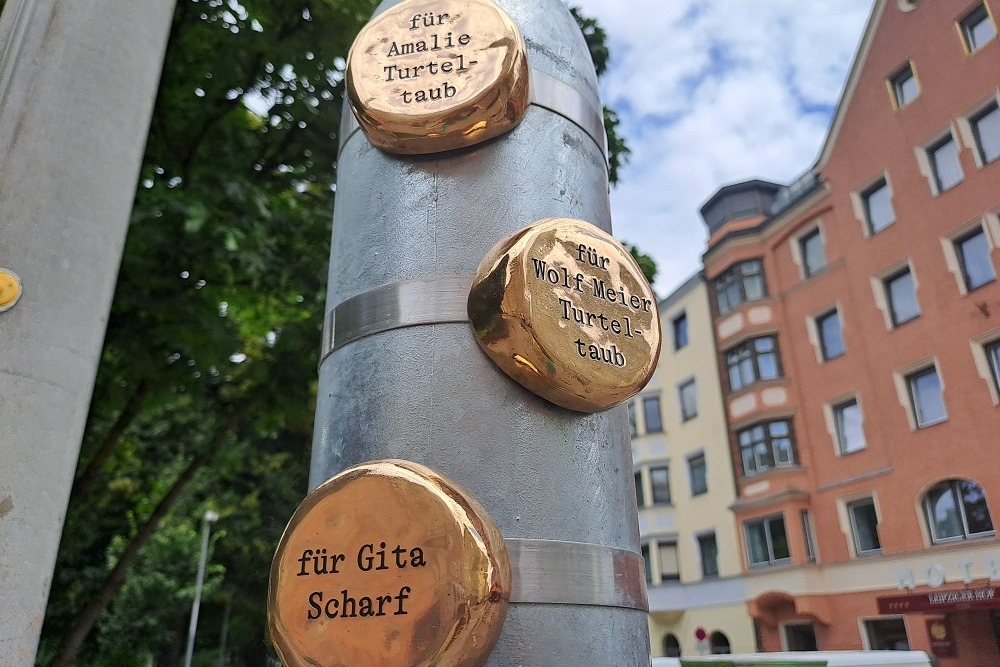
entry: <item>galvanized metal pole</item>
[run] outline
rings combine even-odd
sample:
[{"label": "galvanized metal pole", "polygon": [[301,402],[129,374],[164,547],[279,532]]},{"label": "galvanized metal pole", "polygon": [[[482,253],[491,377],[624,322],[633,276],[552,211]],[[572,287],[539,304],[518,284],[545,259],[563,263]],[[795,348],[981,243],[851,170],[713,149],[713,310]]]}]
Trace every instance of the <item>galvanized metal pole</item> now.
[{"label": "galvanized metal pole", "polygon": [[33,666],[60,535],[86,417],[173,9],[173,0],[126,3],[104,0],[80,3],[51,0],[8,0],[0,22],[0,265],[21,276],[24,291],[18,303],[0,315],[0,629],[0,666]]},{"label": "galvanized metal pole", "polygon": [[[645,611],[609,604],[607,592],[623,582],[603,580],[599,565],[608,553],[639,552],[627,414],[622,406],[595,415],[569,411],[542,400],[502,374],[480,350],[464,314],[462,291],[487,251],[500,239],[534,221],[556,216],[584,219],[607,231],[611,230],[607,174],[595,71],[580,30],[561,0],[498,0],[520,28],[527,45],[534,100],[522,122],[512,132],[470,149],[416,157],[394,156],[374,148],[348,119],[342,136],[327,308],[336,312],[336,330],[357,335],[354,341],[334,348],[321,365],[316,427],[310,483],[312,488],[347,466],[375,459],[400,458],[422,463],[460,482],[488,509],[509,544],[556,545],[541,561],[515,549],[511,556],[522,599],[513,598],[499,642],[488,665],[649,665],[649,646]],[[401,324],[423,323],[397,328],[372,320],[374,309]],[[335,308],[354,296],[356,308]],[[545,572],[531,568],[547,558]],[[547,594],[532,597],[532,587]]]}]

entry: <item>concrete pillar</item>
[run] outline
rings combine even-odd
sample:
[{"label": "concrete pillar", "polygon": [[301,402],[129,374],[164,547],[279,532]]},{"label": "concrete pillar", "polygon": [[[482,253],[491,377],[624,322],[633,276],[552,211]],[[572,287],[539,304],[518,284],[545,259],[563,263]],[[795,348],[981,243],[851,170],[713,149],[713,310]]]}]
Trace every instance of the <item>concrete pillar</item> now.
[{"label": "concrete pillar", "polygon": [[[316,427],[310,483],[312,488],[347,466],[374,459],[400,458],[422,463],[460,482],[485,506],[507,539],[567,541],[639,552],[627,415],[624,406],[593,415],[558,408],[525,390],[494,367],[478,346],[461,307],[442,313],[437,322],[366,335],[335,350],[321,365]],[[424,278],[471,276],[488,250],[500,239],[534,221],[557,216],[585,219],[610,232],[607,172],[603,147],[577,124],[540,104],[532,104],[522,122],[512,132],[470,149],[416,157],[394,156],[373,148],[361,132],[347,137],[340,155],[327,310],[376,287]],[[513,602],[489,666],[555,665],[649,666],[648,634],[645,611],[614,606]],[[538,84],[538,72],[572,89],[595,114],[601,110],[593,65],[580,31],[561,0],[497,0],[518,25],[527,44],[529,66]],[[587,563],[566,563],[567,570],[580,569],[579,585],[585,587]],[[418,290],[401,292],[400,311],[405,310]],[[438,295],[443,300],[464,305],[459,296]]]},{"label": "concrete pillar", "polygon": [[0,314],[0,626],[0,665],[18,667],[33,665],[62,527],[88,409],[173,10],[174,0],[64,2],[60,0],[8,0],[0,20],[0,265],[20,274],[24,294],[13,308]]}]

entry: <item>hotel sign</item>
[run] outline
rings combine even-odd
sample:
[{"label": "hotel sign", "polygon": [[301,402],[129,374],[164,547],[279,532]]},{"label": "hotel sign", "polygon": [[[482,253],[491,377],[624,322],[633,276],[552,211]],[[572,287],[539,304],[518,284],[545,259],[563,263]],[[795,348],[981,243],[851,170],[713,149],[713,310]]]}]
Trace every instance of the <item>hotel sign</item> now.
[{"label": "hotel sign", "polygon": [[935,590],[927,593],[878,597],[877,602],[879,614],[920,613],[958,611],[1000,608],[1000,587],[994,586],[981,587],[952,590]]}]

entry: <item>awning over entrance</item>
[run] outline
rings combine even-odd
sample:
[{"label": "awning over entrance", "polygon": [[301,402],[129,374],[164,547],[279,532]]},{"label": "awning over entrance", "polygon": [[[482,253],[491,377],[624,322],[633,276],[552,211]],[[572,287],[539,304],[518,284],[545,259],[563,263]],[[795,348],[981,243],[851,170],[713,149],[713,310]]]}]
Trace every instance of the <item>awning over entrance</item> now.
[{"label": "awning over entrance", "polygon": [[790,608],[794,614],[808,616],[814,619],[820,624],[827,625],[831,624],[831,616],[827,599],[823,596],[794,596],[784,591],[772,591],[762,594],[747,602],[751,616],[770,625],[776,625],[780,616]]},{"label": "awning over entrance", "polygon": [[882,596],[877,598],[878,611],[882,614],[919,613],[936,613],[973,610],[1000,609],[1000,586],[982,586],[981,587],[952,590],[932,590],[925,593],[890,596]]}]

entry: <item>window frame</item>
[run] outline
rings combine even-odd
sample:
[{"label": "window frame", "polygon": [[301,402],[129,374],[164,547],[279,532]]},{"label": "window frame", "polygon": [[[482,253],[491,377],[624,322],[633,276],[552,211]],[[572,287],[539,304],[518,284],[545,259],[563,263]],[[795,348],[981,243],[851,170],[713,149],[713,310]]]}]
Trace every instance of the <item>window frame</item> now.
[{"label": "window frame", "polygon": [[[720,577],[718,540],[715,530],[701,533],[695,535],[696,542],[698,549],[700,566],[703,579],[714,579]],[[704,541],[710,540],[714,545],[714,571],[710,573],[706,567],[706,553]]]},{"label": "window frame", "polygon": [[[680,581],[680,554],[676,538],[657,540],[657,546],[656,550],[657,556],[657,568],[659,572],[661,582],[668,581]],[[673,559],[676,564],[676,572],[665,573],[663,566],[663,551],[665,547],[673,549]]]},{"label": "window frame", "polygon": [[[963,233],[952,238],[951,241],[959,268],[963,285],[967,294],[996,281],[996,270],[991,258],[992,246],[984,225],[980,223]],[[963,245],[978,236],[982,236],[986,251],[985,259],[991,270],[992,277],[975,285],[971,284],[966,255],[963,251]]]},{"label": "window frame", "polygon": [[[837,451],[840,456],[844,456],[858,452],[868,448],[863,426],[864,419],[859,400],[856,395],[847,399],[831,405]],[[857,407],[861,441],[860,446],[848,447],[844,416],[845,410],[852,407]]]},{"label": "window frame", "polygon": [[643,477],[641,468],[634,470],[634,477],[637,509],[642,509],[646,506],[645,491]]},{"label": "window frame", "polygon": [[[721,316],[733,311],[746,303],[766,299],[768,295],[766,276],[764,270],[763,259],[758,257],[736,262],[728,267],[712,280],[712,287],[715,294],[715,306]],[[753,298],[747,297],[747,284],[759,282],[760,295]],[[736,301],[732,300],[729,296],[736,296]],[[756,268],[747,269],[754,264]],[[724,305],[722,295],[726,296]],[[735,294],[731,294],[730,290],[735,290]]]},{"label": "window frame", "polygon": [[[927,428],[934,425],[948,421],[947,408],[943,398],[944,385],[936,363],[913,370],[904,376],[909,397],[914,423],[917,429]],[[917,396],[915,389],[915,381],[932,373],[936,376],[938,385],[938,394],[943,416],[936,419],[922,421],[918,407]]]},{"label": "window frame", "polygon": [[818,549],[815,537],[815,530],[810,510],[806,509],[800,509],[800,519],[806,551],[807,561],[811,563],[818,563]]},{"label": "window frame", "polygon": [[673,347],[674,351],[678,351],[689,345],[689,324],[686,312],[682,312],[671,319],[671,327],[673,338]]},{"label": "window frame", "polygon": [[[966,120],[972,141],[972,145],[978,168],[982,168],[1000,159],[1000,100],[994,97],[991,101],[967,116]],[[993,140],[996,144],[995,154],[988,156],[984,147],[980,122],[993,114],[997,114],[998,124],[998,136]]]},{"label": "window frame", "polygon": [[908,649],[913,647],[912,645],[906,624],[905,616],[897,615],[885,616],[865,618],[860,618],[861,624],[861,629],[865,650],[902,650],[886,644],[886,647],[882,647],[883,641],[874,642],[874,635],[878,630],[875,626],[878,624],[884,624],[890,622],[898,622],[902,624],[902,628]]},{"label": "window frame", "polygon": [[[677,385],[677,389],[679,412],[681,419],[681,423],[686,422],[698,417],[698,400],[696,378],[691,377]],[[685,400],[686,396],[691,399],[691,406],[688,406]],[[688,397],[686,393],[689,389],[692,393]]]},{"label": "window frame", "polygon": [[[954,133],[949,129],[948,131],[929,143],[922,149],[926,159],[929,172],[932,193],[937,196],[949,191],[964,181],[965,174],[961,166],[960,152],[961,148]],[[942,179],[941,163],[938,158],[944,148],[950,145],[954,153],[949,153],[949,158],[954,157],[954,166],[958,171],[958,176],[956,180],[950,182],[946,185]]]},{"label": "window frame", "polygon": [[[980,2],[955,22],[964,48],[967,54],[971,55],[981,50],[983,46],[997,37],[997,28],[989,8],[985,2]],[[989,23],[993,29],[992,34],[980,43],[975,43],[974,29],[984,22]]]},{"label": "window frame", "polygon": [[[662,407],[659,394],[642,395],[642,408],[644,433],[660,433],[664,432],[663,423]],[[649,417],[650,412],[648,406],[655,404],[655,408],[656,420],[651,428],[650,421]]]},{"label": "window frame", "polygon": [[[838,306],[832,308],[812,318],[816,331],[817,340],[819,347],[820,357],[823,362],[828,362],[838,358],[846,354],[846,344],[844,340],[843,327]],[[835,317],[837,321],[837,334],[839,339],[840,349],[838,354],[830,354],[825,336],[823,323]]]},{"label": "window frame", "polygon": [[[893,203],[893,192],[887,175],[884,174],[857,193],[861,207],[861,213],[868,236],[875,236],[894,224],[897,219]],[[892,218],[885,221],[880,221],[877,225],[872,215],[871,199],[884,190],[887,198],[888,208]]]},{"label": "window frame", "polygon": [[[818,225],[797,238],[802,270],[804,280],[813,277],[824,270],[828,264],[825,251],[825,241],[821,229]],[[818,241],[821,262],[818,266],[812,267],[809,261],[809,254],[807,250],[809,243],[814,240]]]},{"label": "window frame", "polygon": [[[650,479],[650,501],[653,506],[668,506],[672,504],[672,490],[670,482],[669,463],[662,463],[648,466],[648,471]],[[657,491],[658,487],[654,477],[654,472],[662,470],[666,476],[666,500],[659,499]]]},{"label": "window frame", "polygon": [[[708,493],[707,467],[707,461],[705,452],[701,451],[687,456],[687,462],[689,482],[692,497],[703,495]],[[702,473],[703,486],[696,487],[695,482],[695,464],[699,462]]]},{"label": "window frame", "polygon": [[[893,329],[897,328],[909,322],[919,318],[922,314],[916,292],[916,281],[912,269],[908,263],[905,266],[887,275],[881,279],[890,321]],[[905,276],[908,276],[912,287],[913,299],[915,306],[915,311],[903,320],[898,317],[892,292],[891,284]]]},{"label": "window frame", "polygon": [[[776,334],[766,334],[745,339],[723,351],[730,393],[741,391],[760,382],[783,378],[783,372]],[[773,376],[763,377],[760,370],[761,366],[760,359],[773,355],[775,372]],[[758,351],[757,343],[770,339],[772,346],[772,350]],[[747,362],[751,363],[749,367],[752,377],[746,382],[742,378],[744,368],[743,364]],[[742,381],[739,386],[734,386],[733,379],[733,369],[738,370]],[[735,360],[731,360],[732,355],[738,355]]]},{"label": "window frame", "polygon": [[[931,544],[944,544],[992,537],[996,535],[996,527],[992,519],[992,514],[982,486],[970,479],[953,478],[940,481],[927,489],[923,495],[921,504]],[[942,487],[947,487],[955,503],[962,526],[962,535],[938,537],[936,528],[938,524],[933,518],[930,496],[933,491]],[[970,529],[966,504],[960,486],[963,482],[975,485],[982,495],[988,518],[992,527],[991,529],[973,533]]]},{"label": "window frame", "polygon": [[[921,90],[920,82],[912,60],[908,60],[893,72],[887,79],[887,83],[893,108],[897,111],[901,110],[908,106],[920,96]],[[906,97],[906,88],[905,84],[911,79],[916,87],[915,91],[911,97]]]},{"label": "window frame", "polygon": [[982,346],[990,371],[994,389],[997,391],[997,395],[1000,396],[1000,339],[993,339],[983,343]]},{"label": "window frame", "polygon": [[[855,556],[862,557],[882,554],[881,536],[878,531],[880,520],[874,496],[867,496],[845,502],[844,507],[847,514],[851,530],[852,544]],[[872,528],[878,547],[862,548],[858,517],[854,510],[870,507],[876,521]]]},{"label": "window frame", "polygon": [[[777,468],[790,468],[799,466],[792,418],[788,417],[757,422],[736,430],[736,442],[739,452],[744,477],[750,477],[761,474]],[[791,459],[787,462],[779,462],[776,447],[779,440],[787,440]],[[766,444],[770,464],[762,466],[758,461],[758,448],[759,444]],[[782,437],[772,433],[772,427],[778,424],[785,424],[787,428],[787,435]],[[754,439],[754,429],[762,429],[763,439],[758,441]],[[754,463],[754,470],[747,470],[748,451]],[[750,434],[750,442],[745,446],[742,437],[744,433]]]},{"label": "window frame", "polygon": [[[792,562],[787,530],[783,512],[753,519],[744,520],[742,524],[747,562],[749,568],[760,568],[788,564]],[[750,546],[750,529],[758,524],[764,527],[765,541],[769,560],[754,562]],[[788,555],[778,558],[775,553],[773,538],[771,532],[771,523],[776,520],[780,520],[785,536],[785,545]]]}]

